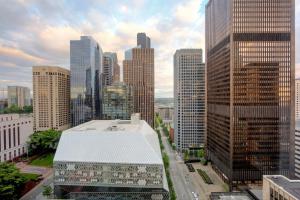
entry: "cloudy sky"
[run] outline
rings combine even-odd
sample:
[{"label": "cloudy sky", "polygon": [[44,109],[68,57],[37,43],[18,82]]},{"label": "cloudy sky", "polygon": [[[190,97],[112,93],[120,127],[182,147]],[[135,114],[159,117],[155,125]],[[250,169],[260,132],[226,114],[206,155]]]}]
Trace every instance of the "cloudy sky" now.
[{"label": "cloudy sky", "polygon": [[[204,48],[204,10],[207,0],[108,0],[0,0],[0,89],[10,85],[19,85],[32,87],[31,69],[32,65],[56,65],[69,68],[69,39],[79,39],[80,35],[91,35],[98,41],[104,51],[117,51],[120,65],[124,57],[124,51],[136,45],[136,32],[145,32],[151,37],[152,45],[155,49],[155,79],[156,97],[173,97],[173,55],[176,49],[183,48]],[[296,1],[296,29],[297,49],[300,49],[300,2]],[[300,72],[300,54],[297,50],[296,63]],[[296,77],[300,77],[299,72]]]}]

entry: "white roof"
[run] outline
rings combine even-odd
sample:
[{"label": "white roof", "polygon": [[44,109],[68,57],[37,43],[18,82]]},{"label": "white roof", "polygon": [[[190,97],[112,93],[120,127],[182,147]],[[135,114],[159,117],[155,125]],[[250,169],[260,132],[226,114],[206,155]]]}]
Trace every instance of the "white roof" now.
[{"label": "white roof", "polygon": [[131,164],[156,164],[163,165],[159,143],[157,134],[155,132],[144,120],[140,120],[138,124],[133,124],[129,121],[123,120],[115,121],[117,120],[94,120],[96,121],[91,121],[67,130],[63,132],[54,158],[54,162],[60,161],[61,162],[81,162],[104,163]]}]

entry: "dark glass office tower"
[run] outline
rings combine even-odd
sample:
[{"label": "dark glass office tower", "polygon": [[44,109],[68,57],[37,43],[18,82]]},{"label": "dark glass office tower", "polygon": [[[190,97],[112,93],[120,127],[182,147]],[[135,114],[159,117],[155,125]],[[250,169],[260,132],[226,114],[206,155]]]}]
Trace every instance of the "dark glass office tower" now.
[{"label": "dark glass office tower", "polygon": [[101,114],[101,83],[102,55],[102,50],[98,43],[91,37],[87,36],[81,36],[80,40],[70,40],[70,58],[71,80],[71,114],[72,126],[76,126],[80,124],[91,120],[100,118]]},{"label": "dark glass office tower", "polygon": [[293,174],[294,122],[294,88],[295,66],[295,47],[294,12],[295,4],[294,0],[210,0],[206,7],[206,45],[207,77],[207,155],[217,170],[232,186],[262,180],[262,175],[269,174],[278,174],[289,175]]}]

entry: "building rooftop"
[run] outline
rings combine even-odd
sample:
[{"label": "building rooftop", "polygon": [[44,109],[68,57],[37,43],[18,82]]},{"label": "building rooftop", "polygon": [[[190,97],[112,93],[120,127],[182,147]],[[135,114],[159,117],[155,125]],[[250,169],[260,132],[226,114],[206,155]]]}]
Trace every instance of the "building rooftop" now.
[{"label": "building rooftop", "polygon": [[283,188],[281,189],[287,192],[291,195],[295,197],[296,199],[300,199],[300,180],[291,180],[285,177],[286,176],[278,175],[268,175],[264,177],[270,180],[279,187]]},{"label": "building rooftop", "polygon": [[163,163],[159,143],[157,135],[154,131],[143,119],[133,123],[129,120],[94,120],[64,131],[59,142],[57,150],[54,158],[54,162],[60,161],[65,162],[82,162],[105,163],[132,164],[152,164],[163,165]]},{"label": "building rooftop", "polygon": [[212,192],[210,196],[210,199],[213,200],[253,200],[253,199],[248,193],[242,192]]}]

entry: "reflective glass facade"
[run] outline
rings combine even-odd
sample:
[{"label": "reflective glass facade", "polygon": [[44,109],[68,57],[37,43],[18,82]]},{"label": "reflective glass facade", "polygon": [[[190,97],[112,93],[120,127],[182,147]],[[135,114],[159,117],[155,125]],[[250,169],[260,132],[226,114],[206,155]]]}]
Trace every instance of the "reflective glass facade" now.
[{"label": "reflective glass facade", "polygon": [[125,85],[127,84],[121,83],[115,83],[111,86],[108,86],[104,87],[103,92],[103,118],[109,120],[114,119],[118,119],[129,120],[134,111],[133,110],[133,92],[130,86]]},{"label": "reflective glass facade", "polygon": [[294,49],[294,0],[210,0],[206,8],[206,41],[207,63],[207,149],[208,157],[228,182],[235,184],[242,182],[262,180],[262,174],[278,174],[291,175],[293,170],[294,126],[294,78],[295,74]]},{"label": "reflective glass facade", "polygon": [[88,121],[102,117],[101,116],[101,85],[102,61],[102,50],[98,43],[91,37],[87,36],[81,36],[80,40],[70,40],[70,58],[71,80],[71,111],[72,127]]}]

